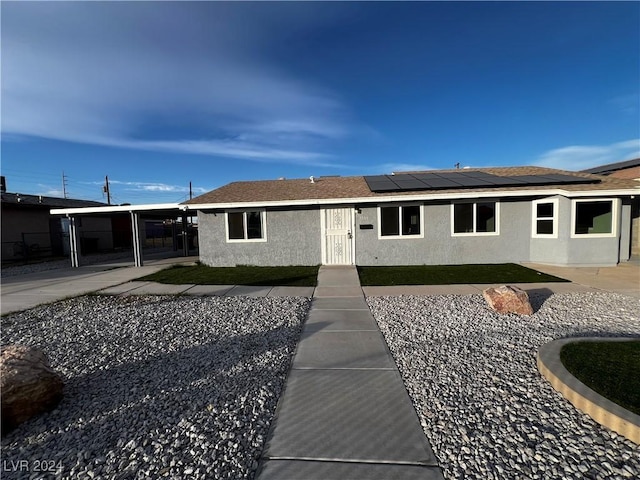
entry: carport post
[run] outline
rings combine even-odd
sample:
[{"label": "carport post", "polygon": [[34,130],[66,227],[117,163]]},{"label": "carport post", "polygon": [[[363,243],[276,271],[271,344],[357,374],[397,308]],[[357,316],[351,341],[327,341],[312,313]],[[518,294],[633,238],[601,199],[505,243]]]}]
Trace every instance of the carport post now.
[{"label": "carport post", "polygon": [[79,266],[78,236],[76,220],[76,217],[72,216],[69,216],[69,230],[70,252],[71,264],[72,268],[78,268]]},{"label": "carport post", "polygon": [[183,212],[182,217],[182,226],[183,248],[183,256],[186,257],[189,255],[188,232],[188,228],[187,217],[186,213]]},{"label": "carport post", "polygon": [[134,257],[134,262],[136,267],[142,267],[143,263],[141,243],[139,225],[140,215],[132,211],[130,213],[131,217],[132,233],[132,242]]}]

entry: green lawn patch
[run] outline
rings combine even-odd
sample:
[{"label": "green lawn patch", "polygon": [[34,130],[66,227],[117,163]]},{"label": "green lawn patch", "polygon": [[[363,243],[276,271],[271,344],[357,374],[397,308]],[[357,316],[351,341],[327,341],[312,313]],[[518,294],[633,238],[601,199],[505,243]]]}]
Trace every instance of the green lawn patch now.
[{"label": "green lawn patch", "polygon": [[616,342],[606,342],[578,341],[566,345],[561,349],[560,356],[562,363],[575,377],[598,393],[633,413],[640,414],[640,341]]},{"label": "green lawn patch", "polygon": [[278,286],[316,286],[319,266],[294,266],[272,267],[243,266],[229,267],[211,267],[203,265],[189,266],[182,266],[178,265],[138,279],[142,281],[150,281],[169,284],[231,285]]},{"label": "green lawn patch", "polygon": [[492,284],[550,282],[566,282],[567,280],[540,272],[512,263],[506,264],[436,265],[397,266],[385,267],[364,266],[358,268],[361,286],[415,285],[478,284],[488,283]]}]

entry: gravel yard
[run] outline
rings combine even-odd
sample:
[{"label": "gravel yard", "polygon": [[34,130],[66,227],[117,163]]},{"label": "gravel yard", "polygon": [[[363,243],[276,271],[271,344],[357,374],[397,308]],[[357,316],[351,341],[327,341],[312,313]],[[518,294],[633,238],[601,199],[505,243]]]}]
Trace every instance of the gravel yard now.
[{"label": "gravel yard", "polygon": [[40,307],[2,318],[2,344],[16,343],[39,346],[48,354],[52,365],[65,379],[64,399],[54,411],[25,423],[2,439],[2,479],[41,478],[41,474],[13,468],[20,460],[27,460],[31,468],[37,463],[52,461],[61,467],[54,478],[176,478],[249,479],[253,476],[299,336],[301,324],[309,307],[307,298],[191,297],[127,297],[87,296]]},{"label": "gravel yard", "polygon": [[574,293],[531,297],[535,312],[534,316],[499,315],[489,310],[481,295],[421,297],[368,297],[368,302],[397,363],[424,429],[447,479],[620,479],[640,477],[640,447],[603,427],[575,409],[541,377],[536,366],[536,354],[538,347],[554,339],[570,336],[640,336],[640,303],[635,299],[614,294]]}]

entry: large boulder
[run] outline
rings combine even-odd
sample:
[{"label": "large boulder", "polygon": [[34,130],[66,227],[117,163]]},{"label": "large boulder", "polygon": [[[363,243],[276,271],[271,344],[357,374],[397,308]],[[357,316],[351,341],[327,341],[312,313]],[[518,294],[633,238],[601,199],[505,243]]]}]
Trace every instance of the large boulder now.
[{"label": "large boulder", "polygon": [[499,313],[514,313],[522,315],[529,315],[533,314],[533,309],[530,303],[528,295],[525,291],[517,287],[504,285],[496,288],[490,288],[483,290],[483,296],[492,309]]},{"label": "large boulder", "polygon": [[10,431],[21,423],[36,415],[54,408],[62,398],[63,380],[51,367],[45,353],[35,348],[18,345],[9,345],[1,348],[0,355],[0,389],[3,433]]}]

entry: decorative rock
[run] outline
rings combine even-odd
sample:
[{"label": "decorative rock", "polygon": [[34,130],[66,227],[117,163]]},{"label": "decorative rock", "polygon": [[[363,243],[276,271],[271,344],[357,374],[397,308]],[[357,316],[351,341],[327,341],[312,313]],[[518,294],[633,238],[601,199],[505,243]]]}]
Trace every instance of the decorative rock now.
[{"label": "decorative rock", "polygon": [[2,416],[3,433],[7,432],[34,416],[54,408],[62,398],[63,381],[59,375],[52,369],[46,356],[42,351],[31,347],[19,345],[10,345],[2,348],[0,355],[0,385]]},{"label": "decorative rock", "polygon": [[523,290],[517,287],[504,285],[496,288],[490,288],[483,290],[483,296],[491,308],[498,313],[514,313],[522,315],[532,315],[533,311],[527,293]]}]

